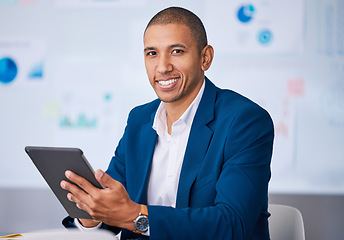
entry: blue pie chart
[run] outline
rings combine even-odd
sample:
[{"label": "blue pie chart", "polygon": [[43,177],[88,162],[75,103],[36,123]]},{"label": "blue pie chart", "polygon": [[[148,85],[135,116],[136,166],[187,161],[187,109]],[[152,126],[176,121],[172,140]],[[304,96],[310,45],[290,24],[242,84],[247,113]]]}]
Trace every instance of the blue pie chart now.
[{"label": "blue pie chart", "polygon": [[18,71],[18,69],[16,63],[10,58],[5,57],[0,59],[0,83],[2,83],[6,84],[11,82],[16,78]]},{"label": "blue pie chart", "polygon": [[255,12],[255,8],[251,4],[247,4],[240,7],[237,13],[237,16],[240,22],[245,23],[246,23],[252,20],[253,17]]}]

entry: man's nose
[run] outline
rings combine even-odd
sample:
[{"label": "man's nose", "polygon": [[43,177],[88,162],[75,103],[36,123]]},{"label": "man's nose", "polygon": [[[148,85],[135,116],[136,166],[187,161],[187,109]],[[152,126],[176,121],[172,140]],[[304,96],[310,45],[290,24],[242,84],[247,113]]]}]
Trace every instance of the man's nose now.
[{"label": "man's nose", "polygon": [[157,70],[159,73],[164,74],[172,71],[173,70],[173,66],[168,56],[160,56],[158,61]]}]

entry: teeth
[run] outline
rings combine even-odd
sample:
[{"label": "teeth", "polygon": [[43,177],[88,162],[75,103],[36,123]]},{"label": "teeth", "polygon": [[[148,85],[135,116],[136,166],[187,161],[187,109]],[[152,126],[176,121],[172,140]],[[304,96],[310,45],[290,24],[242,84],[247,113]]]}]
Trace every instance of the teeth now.
[{"label": "teeth", "polygon": [[166,86],[171,84],[177,81],[177,79],[170,79],[172,80],[164,81],[159,81],[159,84]]}]

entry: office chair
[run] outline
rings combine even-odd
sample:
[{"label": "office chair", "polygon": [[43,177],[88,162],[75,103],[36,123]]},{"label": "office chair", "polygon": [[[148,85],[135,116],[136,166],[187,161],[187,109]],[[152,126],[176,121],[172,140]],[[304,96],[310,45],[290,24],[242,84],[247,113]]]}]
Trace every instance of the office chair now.
[{"label": "office chair", "polygon": [[270,236],[271,240],[305,240],[305,235],[303,219],[300,211],[294,207],[283,205],[273,204],[269,204],[268,210],[271,215],[269,219],[269,224]]}]

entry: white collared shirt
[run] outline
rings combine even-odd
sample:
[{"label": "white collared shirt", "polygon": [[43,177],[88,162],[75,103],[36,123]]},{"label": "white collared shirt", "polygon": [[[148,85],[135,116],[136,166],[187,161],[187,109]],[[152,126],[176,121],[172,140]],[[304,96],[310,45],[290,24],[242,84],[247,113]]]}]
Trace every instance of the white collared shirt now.
[{"label": "white collared shirt", "polygon": [[198,94],[192,103],[178,120],[172,124],[171,136],[168,132],[166,111],[165,104],[161,102],[156,113],[152,128],[156,131],[158,136],[154,152],[148,185],[147,200],[148,205],[170,206],[175,207],[180,174],[190,131],[193,121],[195,115],[204,91],[205,80]]}]

